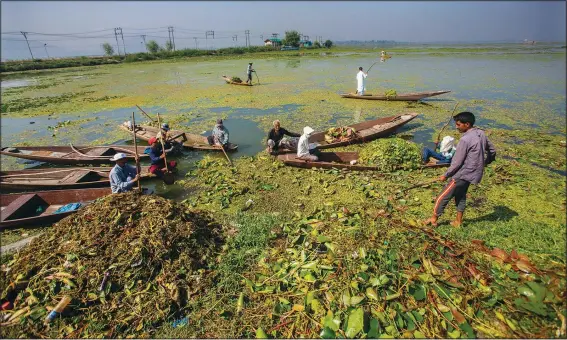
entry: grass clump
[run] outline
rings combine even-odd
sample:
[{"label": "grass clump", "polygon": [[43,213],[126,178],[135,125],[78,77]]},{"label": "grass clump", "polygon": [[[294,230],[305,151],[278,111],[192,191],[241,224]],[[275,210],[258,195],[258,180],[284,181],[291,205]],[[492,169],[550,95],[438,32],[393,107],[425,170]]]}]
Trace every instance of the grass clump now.
[{"label": "grass clump", "polygon": [[376,166],[383,172],[389,172],[399,170],[414,170],[418,168],[421,162],[421,153],[418,145],[400,138],[384,138],[369,143],[360,151],[360,159],[361,163]]}]

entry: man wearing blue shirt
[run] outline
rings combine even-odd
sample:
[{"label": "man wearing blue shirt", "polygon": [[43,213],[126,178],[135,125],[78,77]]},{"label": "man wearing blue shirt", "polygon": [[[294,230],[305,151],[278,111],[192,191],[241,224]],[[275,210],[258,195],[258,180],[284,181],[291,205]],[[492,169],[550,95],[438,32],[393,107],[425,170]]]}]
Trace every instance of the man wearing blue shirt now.
[{"label": "man wearing blue shirt", "polygon": [[139,178],[136,168],[132,166],[127,164],[127,155],[123,153],[116,153],[111,160],[116,162],[116,165],[112,169],[109,175],[112,193],[121,193],[129,191],[132,189]]}]

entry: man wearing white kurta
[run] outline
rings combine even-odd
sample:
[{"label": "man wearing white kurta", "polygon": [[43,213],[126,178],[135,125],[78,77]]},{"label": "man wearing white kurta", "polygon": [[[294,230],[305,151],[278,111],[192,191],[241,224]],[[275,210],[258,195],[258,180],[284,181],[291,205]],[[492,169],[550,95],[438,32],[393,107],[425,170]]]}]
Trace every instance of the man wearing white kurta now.
[{"label": "man wearing white kurta", "polygon": [[368,75],[368,74],[363,72],[363,68],[361,67],[359,67],[359,71],[356,77],[357,79],[357,94],[362,96],[363,94],[364,96],[365,86],[365,79]]},{"label": "man wearing white kurta", "polygon": [[314,150],[309,150],[309,136],[315,131],[311,127],[307,126],[303,128],[303,135],[300,137],[297,148],[297,158],[312,161],[318,161],[318,157],[314,154]]}]

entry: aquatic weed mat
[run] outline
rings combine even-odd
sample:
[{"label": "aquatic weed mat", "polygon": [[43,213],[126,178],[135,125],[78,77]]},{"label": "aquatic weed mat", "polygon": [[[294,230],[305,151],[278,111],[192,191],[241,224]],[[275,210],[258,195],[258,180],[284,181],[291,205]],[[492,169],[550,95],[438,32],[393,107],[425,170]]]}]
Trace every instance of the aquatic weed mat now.
[{"label": "aquatic weed mat", "polygon": [[[210,284],[210,266],[215,260],[223,241],[220,224],[214,222],[207,213],[189,210],[184,206],[154,195],[139,195],[135,193],[109,195],[96,201],[76,214],[59,222],[4,264],[2,274],[2,298],[13,303],[13,309],[2,312],[2,337],[78,337],[93,338],[98,337],[149,337],[156,327],[182,313],[188,302]],[[73,300],[49,326],[42,324],[46,315],[66,295]]]},{"label": "aquatic weed mat", "polygon": [[221,305],[208,310],[206,314],[197,311],[189,316],[190,322],[182,329],[167,328],[160,333],[175,337],[220,337],[293,338],[297,337],[348,338],[498,338],[561,337],[565,335],[565,264],[550,264],[546,269],[536,268],[527,256],[514,250],[509,253],[497,248],[491,249],[479,240],[466,243],[455,242],[428,228],[420,227],[414,222],[396,219],[392,208],[374,209],[369,207],[353,210],[342,208],[326,207],[310,213],[301,214],[271,231],[277,236],[271,246],[259,257],[256,267],[242,275],[242,289]]}]

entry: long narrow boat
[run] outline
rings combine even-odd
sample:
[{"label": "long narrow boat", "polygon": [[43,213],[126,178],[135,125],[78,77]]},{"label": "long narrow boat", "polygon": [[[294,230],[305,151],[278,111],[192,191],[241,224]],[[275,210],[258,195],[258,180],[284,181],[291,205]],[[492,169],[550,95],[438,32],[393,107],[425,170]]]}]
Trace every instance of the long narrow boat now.
[{"label": "long narrow boat", "polygon": [[[43,146],[21,147],[5,147],[0,150],[1,155],[11,156],[31,160],[56,164],[68,164],[72,165],[81,164],[110,164],[115,163],[110,159],[117,153],[126,153],[128,161],[135,161],[135,156],[136,150],[134,146],[116,145],[108,146]],[[138,146],[137,150],[140,160],[149,159],[149,155],[143,153],[147,146]],[[166,153],[171,153],[172,149],[166,151]]]},{"label": "long narrow boat", "polygon": [[417,117],[418,113],[407,113],[363,122],[361,123],[349,125],[347,126],[356,129],[356,137],[349,140],[333,142],[329,142],[325,140],[325,131],[315,133],[309,137],[309,143],[315,143],[317,149],[324,149],[358,143],[368,142],[378,138],[386,137],[393,133],[398,129],[412,120]]},{"label": "long narrow boat", "polygon": [[395,96],[365,94],[361,96],[353,93],[341,94],[341,97],[354,99],[373,100],[396,101],[418,101],[425,98],[436,96],[447,93],[452,92],[447,90],[442,91],[422,92],[399,94]]},{"label": "long narrow boat", "polygon": [[[182,142],[184,147],[190,149],[217,151],[222,150],[218,147],[209,145],[206,137],[195,134],[193,134],[179,130],[170,130],[169,134],[173,137],[175,141]],[[151,138],[156,136],[160,129],[145,125],[136,125],[136,134],[137,138],[147,141]],[[123,130],[132,134],[132,130],[129,126],[128,122],[125,122],[118,127]],[[231,143],[229,143],[228,151],[237,151],[238,145]]]},{"label": "long narrow boat", "polygon": [[[322,152],[319,157],[319,161],[310,161],[297,158],[295,153],[281,154],[276,157],[286,165],[304,168],[320,168],[331,169],[329,168],[346,169],[360,171],[370,170],[374,171],[378,171],[379,167],[355,163],[351,165],[351,161],[358,161],[359,157],[359,152]],[[431,162],[422,166],[422,168],[432,168],[445,167],[449,165],[448,163],[438,164],[434,162]]]},{"label": "long narrow boat", "polygon": [[[4,191],[53,190],[88,188],[110,186],[109,175],[112,167],[93,167],[89,168],[77,167],[71,167],[67,168],[55,168],[29,169],[13,171],[0,171],[0,190]],[[140,180],[145,180],[156,176],[142,171]]]},{"label": "long narrow boat", "polygon": [[58,221],[67,216],[73,214],[76,210],[54,214],[58,209],[70,203],[80,203],[84,205],[98,198],[111,194],[110,188],[92,188],[90,189],[79,189],[44,191],[40,191],[28,193],[8,194],[0,194],[0,206],[1,210],[0,219],[0,230],[8,228],[21,227],[35,225],[47,225]]},{"label": "long narrow boat", "polygon": [[249,86],[253,86],[252,83],[240,82],[241,83],[232,81],[232,79],[224,75],[222,77],[226,82],[227,84],[236,85]]}]

